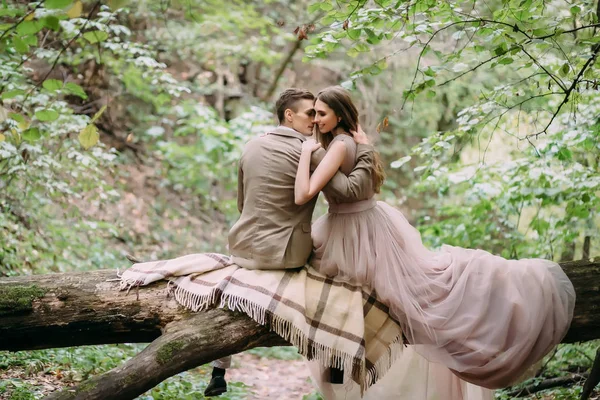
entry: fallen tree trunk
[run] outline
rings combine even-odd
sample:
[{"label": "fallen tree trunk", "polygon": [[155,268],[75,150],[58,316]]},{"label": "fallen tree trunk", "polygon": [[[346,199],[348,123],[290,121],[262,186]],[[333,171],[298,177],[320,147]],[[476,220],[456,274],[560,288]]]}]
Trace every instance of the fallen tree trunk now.
[{"label": "fallen tree trunk", "polygon": [[[85,382],[76,388],[58,393],[49,397],[59,399],[67,398],[96,399],[117,398],[130,399],[144,392],[170,376],[221,357],[259,346],[287,345],[285,341],[242,314],[218,309],[197,313],[190,312],[177,304],[168,291],[167,282],[159,282],[129,293],[119,291],[115,270],[102,270],[90,272],[29,276],[0,279],[0,350],[24,350],[95,344],[152,342],[145,350],[122,366]],[[600,262],[586,260],[560,264],[574,284],[578,297],[573,322],[564,342],[583,341],[600,338]]]}]

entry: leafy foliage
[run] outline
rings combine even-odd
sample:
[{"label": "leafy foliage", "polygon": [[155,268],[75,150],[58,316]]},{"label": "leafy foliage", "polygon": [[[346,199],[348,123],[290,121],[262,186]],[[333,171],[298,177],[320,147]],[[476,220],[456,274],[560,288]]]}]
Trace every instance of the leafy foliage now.
[{"label": "leafy foliage", "polygon": [[[236,166],[243,143],[275,121],[265,102],[279,86],[339,83],[354,91],[366,128],[380,133],[379,147],[388,166],[388,177],[381,198],[405,209],[431,247],[447,244],[482,248],[510,257],[576,258],[598,254],[600,131],[598,6],[592,1],[499,0],[464,3],[418,0],[230,1],[225,8],[218,1],[121,1],[48,0],[37,2],[3,2],[0,10],[0,276],[121,266],[125,251],[147,258],[165,258],[198,251],[225,251],[225,231],[238,214],[235,205]],[[73,382],[108,369],[132,355],[139,347],[116,346],[0,355],[1,365],[36,370],[61,371]],[[587,367],[586,357],[597,343],[561,346],[540,379],[565,373],[574,366]],[[187,373],[146,393],[146,398],[197,398],[205,379]],[[17,398],[39,398],[41,390],[20,378],[1,382],[0,391]],[[277,357],[295,357],[282,349],[258,350],[256,354]],[[577,387],[552,391],[555,398],[576,398]],[[230,396],[242,398],[246,390],[240,383]],[[297,67],[295,52],[303,54],[305,65]]]}]

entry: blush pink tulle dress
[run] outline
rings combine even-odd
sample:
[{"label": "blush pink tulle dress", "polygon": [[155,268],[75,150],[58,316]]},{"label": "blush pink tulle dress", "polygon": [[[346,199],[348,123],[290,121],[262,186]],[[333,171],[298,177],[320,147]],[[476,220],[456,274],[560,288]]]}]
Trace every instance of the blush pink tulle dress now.
[{"label": "blush pink tulle dress", "polygon": [[[423,245],[420,235],[399,210],[374,199],[353,203],[340,203],[334,198],[327,198],[330,211],[313,224],[314,255],[310,263],[323,274],[370,286],[382,302],[389,306],[391,315],[400,322],[408,342],[429,362],[440,364],[460,379],[478,386],[491,389],[506,387],[517,381],[564,337],[570,325],[575,303],[575,291],[573,285],[558,264],[544,259],[508,260],[485,251],[446,246],[437,251],[431,251]],[[339,135],[333,139],[345,142],[347,153],[341,169],[347,175],[355,165],[356,145],[351,136]],[[448,380],[450,387],[462,384],[440,376],[439,381]],[[457,396],[451,397],[447,391],[441,398],[467,398]]]}]

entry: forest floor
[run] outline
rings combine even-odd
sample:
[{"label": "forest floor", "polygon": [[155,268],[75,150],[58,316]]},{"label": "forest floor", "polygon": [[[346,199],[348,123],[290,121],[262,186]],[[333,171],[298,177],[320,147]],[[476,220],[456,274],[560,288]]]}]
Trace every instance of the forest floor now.
[{"label": "forest floor", "polygon": [[[114,366],[119,361],[112,346],[89,346],[87,350],[83,347],[76,351],[67,349],[42,351],[43,355],[25,352],[14,353],[0,352],[0,400],[24,400],[39,399],[55,391],[76,385],[86,378],[86,369],[92,368],[94,373],[100,373]],[[277,347],[275,348],[259,348],[234,356],[232,366],[227,372],[226,378],[230,389],[226,394],[218,397],[219,400],[261,400],[265,399],[284,400],[315,400],[320,399],[309,379],[309,372],[302,360],[291,347]],[[136,399],[143,400],[158,399],[165,400],[194,399],[204,399],[203,391],[210,378],[211,367],[206,365],[171,378]],[[73,365],[65,364],[64,354],[59,354],[66,351],[72,353],[66,356],[74,361]],[[102,353],[113,362],[102,359]],[[125,350],[127,356],[134,354]],[[87,358],[87,364],[80,361]]]}]

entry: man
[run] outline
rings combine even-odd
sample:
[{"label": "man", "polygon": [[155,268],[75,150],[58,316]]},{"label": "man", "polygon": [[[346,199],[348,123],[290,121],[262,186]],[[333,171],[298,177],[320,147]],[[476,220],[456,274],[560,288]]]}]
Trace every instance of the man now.
[{"label": "man", "polygon": [[[314,94],[302,89],[286,89],[276,102],[276,112],[280,124],[274,131],[253,139],[246,144],[240,160],[238,174],[238,206],[241,216],[231,229],[228,237],[230,253],[235,264],[247,269],[290,269],[305,266],[312,250],[311,227],[312,215],[318,195],[303,205],[296,205],[294,199],[295,179],[303,143],[313,134]],[[338,171],[323,190],[328,194],[354,201],[367,199],[370,194],[371,167],[373,162],[373,148],[366,141],[357,145],[357,165],[349,176]],[[211,380],[205,391],[205,396],[215,396],[226,392],[225,370],[230,366],[231,356],[214,362]],[[324,149],[313,152],[312,164],[313,170],[326,153]]]}]

